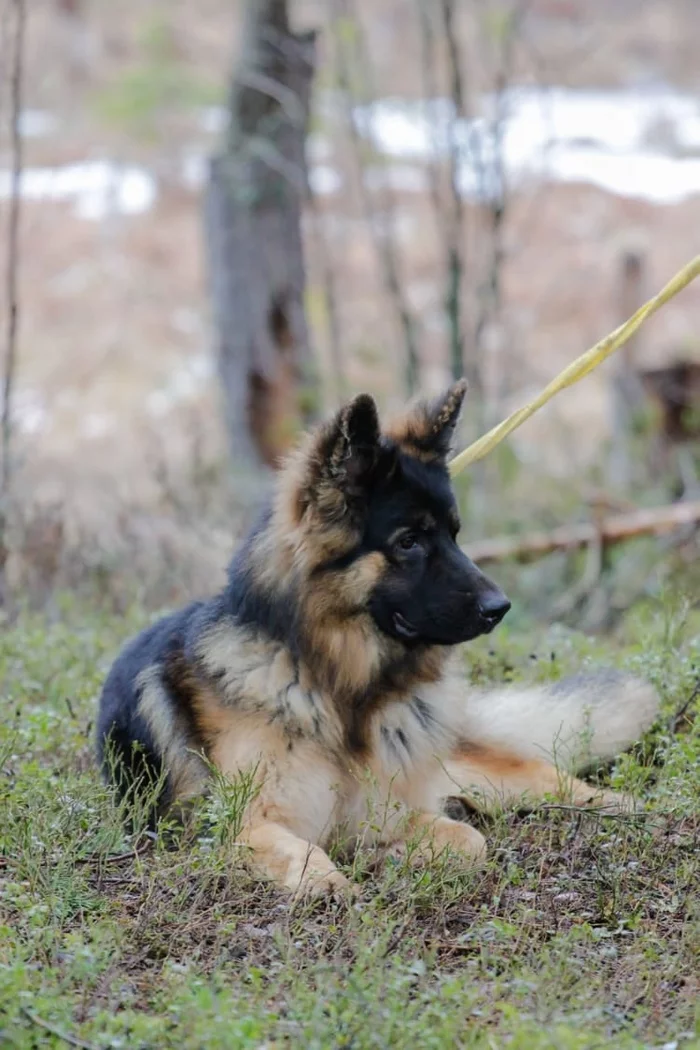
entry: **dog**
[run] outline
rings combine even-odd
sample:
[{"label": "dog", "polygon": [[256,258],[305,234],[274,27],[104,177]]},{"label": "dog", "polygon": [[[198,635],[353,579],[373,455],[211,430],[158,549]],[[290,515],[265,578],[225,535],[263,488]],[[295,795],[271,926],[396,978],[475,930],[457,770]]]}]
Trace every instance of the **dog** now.
[{"label": "dog", "polygon": [[308,436],[280,467],[271,505],[233,559],[223,592],[159,620],[129,643],[114,664],[102,690],[98,723],[98,755],[106,776],[122,797],[155,780],[161,789],[152,821],[207,792],[214,773],[228,782],[246,774],[254,780],[238,835],[258,873],[295,894],[334,894],[350,886],[326,852],[330,843],[405,852],[422,862],[448,849],[468,867],[483,862],[487,844],[478,829],[448,815],[448,800],[462,798],[478,808],[538,802],[552,793],[574,804],[623,809],[626,800],[576,779],[572,772],[628,747],[655,719],[658,698],[647,683],[612,672],[567,680],[550,687],[471,690],[452,666],[456,646],[494,630],[511,606],[505,594],[472,563],[456,542],[461,523],[446,464],[467,385],[457,381],[441,398],[416,402],[382,431],[373,398],[361,394]]}]

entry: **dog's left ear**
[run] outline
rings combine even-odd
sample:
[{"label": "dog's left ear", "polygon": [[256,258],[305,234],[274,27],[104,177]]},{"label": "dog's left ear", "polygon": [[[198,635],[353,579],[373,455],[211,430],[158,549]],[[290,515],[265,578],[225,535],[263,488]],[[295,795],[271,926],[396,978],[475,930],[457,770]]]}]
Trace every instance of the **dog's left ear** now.
[{"label": "dog's left ear", "polygon": [[362,394],[356,397],[339,411],[331,421],[323,426],[312,439],[311,445],[304,457],[303,480],[297,495],[299,516],[312,504],[326,519],[340,520],[358,510],[364,501],[379,454],[381,436],[377,407],[371,396]]},{"label": "dog's left ear", "polygon": [[406,453],[428,462],[440,461],[446,459],[451,450],[453,438],[467,389],[466,380],[461,379],[456,382],[442,395],[432,401],[421,401],[409,408],[407,412],[387,429],[387,433],[399,446]]}]

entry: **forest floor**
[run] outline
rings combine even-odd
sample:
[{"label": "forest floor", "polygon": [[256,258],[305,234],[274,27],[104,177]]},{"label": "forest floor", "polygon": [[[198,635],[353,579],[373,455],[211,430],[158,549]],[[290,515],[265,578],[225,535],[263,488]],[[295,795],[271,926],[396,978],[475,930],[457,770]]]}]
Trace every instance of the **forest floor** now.
[{"label": "forest floor", "polygon": [[638,605],[604,641],[560,628],[504,627],[465,651],[466,682],[551,680],[575,669],[611,662],[650,677],[663,696],[663,716],[643,741],[596,777],[644,798],[645,812],[634,818],[606,818],[555,807],[479,821],[491,845],[486,870],[464,875],[447,860],[417,872],[395,865],[372,873],[372,856],[357,856],[350,875],[361,885],[357,901],[295,907],[271,886],[254,883],[227,842],[226,815],[192,846],[166,848],[145,838],[126,837],[95,767],[92,744],[96,702],[105,672],[123,639],[148,621],[140,607],[117,616],[59,601],[56,616],[25,614],[1,631],[0,653],[0,1045],[18,1050],[40,1047],[150,1048],[383,1048],[464,1047],[580,1050],[597,1047],[700,1047],[698,1020],[698,862],[700,839],[698,677],[700,666],[699,615],[667,603]]}]

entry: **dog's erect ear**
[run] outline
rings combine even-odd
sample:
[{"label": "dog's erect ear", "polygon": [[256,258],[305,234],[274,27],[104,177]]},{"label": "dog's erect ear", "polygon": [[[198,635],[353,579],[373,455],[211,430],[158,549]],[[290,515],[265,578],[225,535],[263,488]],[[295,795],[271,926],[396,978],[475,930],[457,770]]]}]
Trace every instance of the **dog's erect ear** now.
[{"label": "dog's erect ear", "polygon": [[376,404],[369,395],[359,395],[339,411],[331,421],[319,430],[305,456],[304,480],[299,493],[299,511],[312,504],[326,517],[342,518],[350,511],[354,510],[366,495],[371,477],[378,458],[381,434]]},{"label": "dog's erect ear", "polygon": [[466,380],[462,379],[453,384],[443,395],[431,401],[421,401],[409,408],[407,412],[390,426],[387,433],[399,446],[406,453],[428,462],[432,462],[446,459],[450,451],[455,430],[467,389]]},{"label": "dog's erect ear", "polygon": [[356,397],[339,411],[329,426],[326,439],[322,444],[322,451],[325,455],[325,467],[329,477],[335,480],[344,488],[352,489],[375,463],[380,437],[380,428],[376,404],[370,395],[363,394]]}]

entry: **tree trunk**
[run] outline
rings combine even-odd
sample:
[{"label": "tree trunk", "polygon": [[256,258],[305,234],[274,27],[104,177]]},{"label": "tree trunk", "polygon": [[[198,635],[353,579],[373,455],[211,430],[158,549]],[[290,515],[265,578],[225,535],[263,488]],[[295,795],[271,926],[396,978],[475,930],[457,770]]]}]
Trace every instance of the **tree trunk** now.
[{"label": "tree trunk", "polygon": [[307,185],[304,149],[315,57],[315,34],[295,34],[289,29],[287,0],[249,0],[241,56],[232,82],[229,104],[230,122],[221,153],[211,159],[209,182],[205,198],[205,226],[210,282],[218,344],[218,360],[231,452],[238,470],[258,472],[265,466],[273,467],[288,446],[300,424],[307,422],[313,405],[309,340],[303,302],[305,279],[301,233],[301,216]]}]

